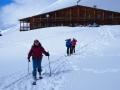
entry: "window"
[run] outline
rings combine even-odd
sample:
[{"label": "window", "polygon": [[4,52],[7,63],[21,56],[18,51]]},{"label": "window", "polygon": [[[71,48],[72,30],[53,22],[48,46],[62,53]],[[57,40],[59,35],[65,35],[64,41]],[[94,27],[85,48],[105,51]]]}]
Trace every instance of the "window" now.
[{"label": "window", "polygon": [[54,16],[51,17],[54,18]]},{"label": "window", "polygon": [[87,14],[87,19],[90,19],[90,14]]},{"label": "window", "polygon": [[45,27],[48,25],[44,24],[44,28]]},{"label": "window", "polygon": [[109,15],[108,18],[111,19],[112,19],[112,15]]},{"label": "window", "polygon": [[71,14],[70,16],[69,14],[68,17],[71,21],[72,17]]},{"label": "window", "polygon": [[74,26],[76,27],[77,25],[75,22]]},{"label": "window", "polygon": [[54,27],[54,24],[50,25],[53,27]]},{"label": "window", "polygon": [[72,27],[72,24],[70,22],[70,27]]},{"label": "window", "polygon": [[100,14],[97,14],[97,19],[100,19]]},{"label": "window", "polygon": [[68,14],[68,18],[71,18],[73,16],[69,15]]},{"label": "window", "polygon": [[40,27],[40,24],[38,24],[38,27]]},{"label": "window", "polygon": [[78,12],[74,10],[73,13],[77,13]]}]

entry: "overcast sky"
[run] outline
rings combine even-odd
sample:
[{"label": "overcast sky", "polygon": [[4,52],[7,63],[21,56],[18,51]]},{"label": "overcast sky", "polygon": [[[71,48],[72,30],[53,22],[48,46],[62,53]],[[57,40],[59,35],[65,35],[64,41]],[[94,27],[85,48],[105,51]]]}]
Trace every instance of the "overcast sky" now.
[{"label": "overcast sky", "polygon": [[[8,28],[13,26],[17,24],[19,24],[18,18],[19,19],[31,16],[37,14],[42,11],[48,6],[56,2],[56,1],[60,1],[63,2],[62,5],[63,3],[65,8],[65,5],[68,6],[66,5],[68,1],[69,4],[70,2],[73,3],[73,2],[75,3],[79,0],[2,0],[0,3],[0,29]],[[120,0],[98,0],[100,1],[96,0],[81,0],[79,4],[81,5],[88,6],[92,7],[93,5],[97,5],[98,8],[105,9],[109,10],[116,11],[120,12],[120,10],[119,6]],[[59,4],[58,2],[57,4]]]}]

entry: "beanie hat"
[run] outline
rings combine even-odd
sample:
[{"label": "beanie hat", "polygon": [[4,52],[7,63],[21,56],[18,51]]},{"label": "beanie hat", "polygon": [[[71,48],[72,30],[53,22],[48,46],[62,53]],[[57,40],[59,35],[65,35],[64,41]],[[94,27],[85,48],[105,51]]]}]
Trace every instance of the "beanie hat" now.
[{"label": "beanie hat", "polygon": [[34,43],[38,43],[39,42],[36,38],[36,40],[34,40]]}]

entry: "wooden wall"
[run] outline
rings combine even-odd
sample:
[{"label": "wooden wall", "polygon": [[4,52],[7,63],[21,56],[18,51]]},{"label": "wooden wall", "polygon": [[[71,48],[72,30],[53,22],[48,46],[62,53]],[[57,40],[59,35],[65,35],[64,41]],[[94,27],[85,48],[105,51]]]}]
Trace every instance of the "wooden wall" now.
[{"label": "wooden wall", "polygon": [[[75,26],[84,25],[93,24],[95,22],[100,25],[109,25],[114,24],[112,25],[120,24],[120,13],[109,11],[99,9],[95,8],[86,7],[82,6],[74,6],[72,7],[71,7],[55,11],[38,15],[31,17],[28,19],[24,19],[20,20],[20,23],[24,23],[23,24],[27,22],[28,23],[30,23],[30,29],[33,29],[46,27],[63,26]],[[49,17],[46,17],[46,15],[49,15]],[[23,27],[25,27],[24,25]]]}]

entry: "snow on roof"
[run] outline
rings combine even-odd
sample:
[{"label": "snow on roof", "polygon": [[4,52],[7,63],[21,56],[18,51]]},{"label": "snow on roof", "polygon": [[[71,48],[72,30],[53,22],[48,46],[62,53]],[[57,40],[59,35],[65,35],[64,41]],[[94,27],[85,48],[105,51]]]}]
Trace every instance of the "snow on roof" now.
[{"label": "snow on roof", "polygon": [[77,1],[79,0],[59,0],[49,6],[43,10],[37,13],[38,14],[40,14],[48,12],[57,10],[68,7],[72,6],[77,5]]},{"label": "snow on roof", "polygon": [[[78,4],[79,5],[85,6],[92,7],[95,5],[98,7],[96,8],[107,10],[118,12],[120,12],[119,7],[119,6],[118,2],[120,2],[120,1],[117,2],[113,2],[113,0],[105,0],[107,1],[102,0],[98,1],[94,0],[81,0]],[[59,0],[57,1],[46,8],[36,14],[36,15],[39,14],[45,13],[48,12],[57,10],[68,7],[77,5],[77,4],[78,0]],[[108,3],[109,1],[109,5]],[[115,7],[112,7],[113,6]]]},{"label": "snow on roof", "polygon": [[113,0],[115,1],[111,0],[98,0],[100,1],[96,0],[81,0],[79,3],[79,5],[88,6],[89,7],[93,7],[95,4],[97,7],[97,8],[111,11],[120,12],[119,5],[120,1],[118,0]]},{"label": "snow on roof", "polygon": [[[93,7],[95,5],[96,5],[98,9],[109,10],[109,11],[120,12],[119,8],[116,7],[119,7],[119,3],[117,2],[120,2],[120,1],[116,2],[111,1],[113,0],[109,0],[103,1],[104,0],[99,1],[93,0],[81,0],[78,4],[78,5],[82,6]],[[43,10],[39,12],[34,15],[32,16],[34,16],[46,13],[53,11],[54,11],[65,8],[70,7],[77,5],[77,4],[78,0],[59,0],[57,1],[44,9]],[[109,1],[109,5],[108,3]],[[27,18],[29,18],[28,16]],[[23,19],[25,19],[24,17]],[[22,20],[21,18],[20,20]],[[112,7],[113,6],[115,7]]]}]

